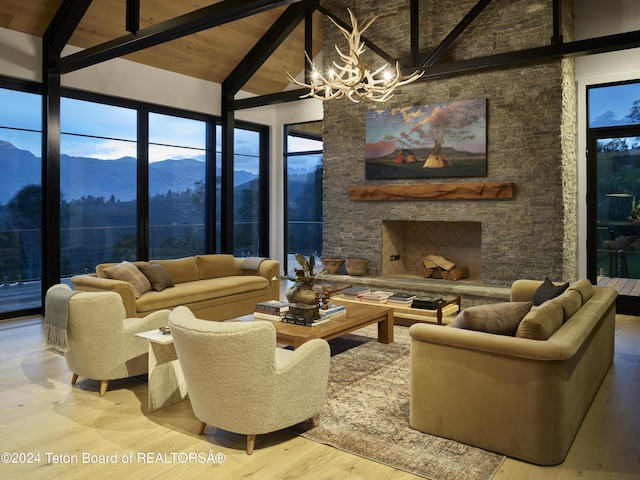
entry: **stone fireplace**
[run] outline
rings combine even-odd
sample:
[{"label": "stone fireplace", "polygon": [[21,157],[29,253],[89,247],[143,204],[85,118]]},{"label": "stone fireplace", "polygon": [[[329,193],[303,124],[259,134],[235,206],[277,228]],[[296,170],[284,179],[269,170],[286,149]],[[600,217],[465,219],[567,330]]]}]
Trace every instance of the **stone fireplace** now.
[{"label": "stone fireplace", "polygon": [[423,260],[428,255],[439,255],[456,264],[457,267],[468,267],[469,275],[464,282],[482,283],[481,222],[453,221],[423,221],[383,220],[382,225],[382,276],[415,277],[423,278],[425,270]]}]

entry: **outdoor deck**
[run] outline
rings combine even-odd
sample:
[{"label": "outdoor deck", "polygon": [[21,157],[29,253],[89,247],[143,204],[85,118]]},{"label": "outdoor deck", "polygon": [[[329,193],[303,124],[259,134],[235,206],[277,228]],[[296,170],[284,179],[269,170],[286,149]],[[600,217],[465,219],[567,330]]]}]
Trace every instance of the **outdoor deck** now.
[{"label": "outdoor deck", "polygon": [[598,286],[607,286],[615,288],[618,291],[619,295],[635,297],[640,297],[640,280],[627,278],[610,278],[610,277],[598,277]]}]

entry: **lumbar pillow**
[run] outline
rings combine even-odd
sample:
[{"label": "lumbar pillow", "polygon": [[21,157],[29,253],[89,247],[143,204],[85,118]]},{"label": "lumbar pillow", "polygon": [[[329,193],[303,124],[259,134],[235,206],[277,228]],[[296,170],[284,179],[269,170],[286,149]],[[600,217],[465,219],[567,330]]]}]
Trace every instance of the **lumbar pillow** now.
[{"label": "lumbar pillow", "polygon": [[563,309],[560,302],[553,301],[549,301],[540,306],[533,306],[523,319],[517,329],[516,337],[538,340],[546,340],[552,336],[555,331],[563,324]]},{"label": "lumbar pillow", "polygon": [[136,298],[146,292],[151,290],[151,285],[145,275],[141,273],[139,269],[133,264],[127,261],[124,261],[119,264],[111,267],[105,268],[103,271],[108,278],[122,280],[132,284],[136,293]]},{"label": "lumbar pillow", "polygon": [[569,287],[569,282],[562,285],[556,285],[547,277],[539,288],[535,291],[533,298],[533,303],[535,307],[541,305],[548,300],[555,298],[561,294]]},{"label": "lumbar pillow", "polygon": [[582,298],[580,294],[575,290],[568,289],[557,297],[549,301],[558,302],[561,306],[563,310],[563,324],[582,306]]},{"label": "lumbar pillow", "polygon": [[174,287],[174,282],[168,273],[161,265],[154,263],[147,264],[138,266],[139,270],[146,276],[149,281],[152,289],[159,292],[170,287]]},{"label": "lumbar pillow", "polygon": [[575,282],[569,286],[569,290],[575,290],[581,295],[583,304],[587,302],[591,298],[593,294],[593,286],[588,279],[584,278]]},{"label": "lumbar pillow", "polygon": [[515,335],[519,324],[532,307],[532,302],[505,302],[503,303],[489,304],[469,307],[458,314],[455,320],[451,323],[450,327],[459,328],[503,335]]}]

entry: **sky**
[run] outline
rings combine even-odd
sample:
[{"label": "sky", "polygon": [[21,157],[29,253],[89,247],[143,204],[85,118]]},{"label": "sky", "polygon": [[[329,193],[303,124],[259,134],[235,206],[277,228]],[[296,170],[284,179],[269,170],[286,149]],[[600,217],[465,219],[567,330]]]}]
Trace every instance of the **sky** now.
[{"label": "sky", "polygon": [[594,88],[589,89],[589,123],[590,127],[596,127],[622,125],[628,122],[623,119],[630,111],[634,101],[640,100],[640,82],[634,83]]}]

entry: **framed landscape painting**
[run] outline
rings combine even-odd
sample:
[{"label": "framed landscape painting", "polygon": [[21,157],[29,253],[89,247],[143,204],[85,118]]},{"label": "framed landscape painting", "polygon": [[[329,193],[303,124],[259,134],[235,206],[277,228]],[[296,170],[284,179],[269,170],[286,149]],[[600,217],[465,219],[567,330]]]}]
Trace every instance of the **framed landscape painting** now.
[{"label": "framed landscape painting", "polygon": [[486,130],[486,98],[372,111],[366,115],[366,160],[365,175],[367,179],[474,177],[487,175]]}]

